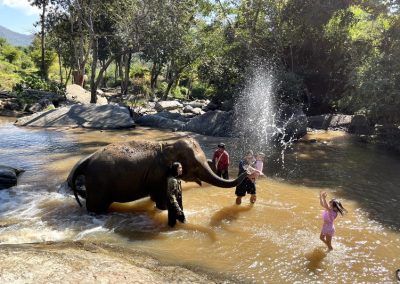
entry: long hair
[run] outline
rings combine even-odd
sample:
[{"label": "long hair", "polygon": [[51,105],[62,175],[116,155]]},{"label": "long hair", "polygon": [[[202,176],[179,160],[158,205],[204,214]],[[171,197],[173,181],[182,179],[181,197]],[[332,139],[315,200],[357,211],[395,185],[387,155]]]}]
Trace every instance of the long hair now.
[{"label": "long hair", "polygon": [[339,200],[333,199],[329,202],[332,202],[332,207],[337,209],[340,214],[343,215],[344,212],[348,212],[347,211],[343,206]]},{"label": "long hair", "polygon": [[178,167],[181,166],[181,163],[177,162],[174,162],[171,167],[170,170],[170,175],[174,177],[178,177],[179,176],[178,173]]}]

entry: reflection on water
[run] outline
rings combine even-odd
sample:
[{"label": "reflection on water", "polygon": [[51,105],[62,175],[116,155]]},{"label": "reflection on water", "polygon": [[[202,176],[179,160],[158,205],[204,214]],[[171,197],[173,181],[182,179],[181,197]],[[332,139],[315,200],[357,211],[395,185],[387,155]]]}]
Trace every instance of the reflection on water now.
[{"label": "reflection on water", "polygon": [[[192,183],[184,183],[184,206],[188,224],[178,224],[173,230],[167,226],[167,212],[159,211],[148,198],[125,204],[113,204],[108,215],[93,215],[80,208],[64,183],[71,168],[81,157],[108,143],[136,139],[164,140],[175,139],[184,134],[138,128],[133,130],[117,131],[91,131],[79,129],[65,131],[22,129],[0,121],[0,163],[28,170],[20,177],[18,187],[0,191],[0,243],[17,243],[73,240],[101,242],[142,249],[167,262],[194,267],[240,282],[270,283],[293,282],[394,282],[394,272],[399,267],[400,237],[397,205],[400,199],[399,184],[400,159],[353,142],[348,136],[329,133],[309,137],[307,141],[295,144],[287,154],[285,170],[275,166],[273,154],[269,156],[265,165],[267,178],[259,178],[257,185],[257,203],[251,206],[247,195],[240,206],[235,205],[234,189],[223,189],[205,185],[201,187]],[[337,234],[333,240],[334,251],[328,253],[319,238],[321,224],[318,194],[320,190],[326,190],[330,196],[340,197],[350,213],[336,220]],[[197,136],[209,158],[219,138]],[[233,140],[226,140],[227,148],[231,148]]]}]

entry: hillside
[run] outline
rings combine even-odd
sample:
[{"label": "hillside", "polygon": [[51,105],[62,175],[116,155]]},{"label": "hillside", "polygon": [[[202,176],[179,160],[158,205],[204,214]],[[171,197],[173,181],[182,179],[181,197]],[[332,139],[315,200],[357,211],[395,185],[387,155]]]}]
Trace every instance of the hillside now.
[{"label": "hillside", "polygon": [[0,26],[0,38],[5,38],[8,42],[9,43],[15,46],[26,46],[30,45],[33,39],[33,36],[31,35],[26,35],[15,32],[8,29],[2,26]]}]

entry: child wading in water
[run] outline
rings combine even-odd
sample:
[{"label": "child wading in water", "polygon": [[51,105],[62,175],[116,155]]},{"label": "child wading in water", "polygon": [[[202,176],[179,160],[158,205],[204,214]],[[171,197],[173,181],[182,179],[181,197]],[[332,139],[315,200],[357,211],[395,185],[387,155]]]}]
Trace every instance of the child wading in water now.
[{"label": "child wading in water", "polygon": [[320,238],[327,246],[329,250],[333,250],[331,243],[332,238],[335,232],[335,228],[333,223],[337,216],[338,212],[343,216],[343,212],[347,212],[347,211],[338,200],[333,199],[329,201],[329,205],[326,200],[327,194],[326,192],[320,192],[320,202],[321,206],[325,208],[325,210],[322,214],[323,220],[324,221],[320,236]]}]

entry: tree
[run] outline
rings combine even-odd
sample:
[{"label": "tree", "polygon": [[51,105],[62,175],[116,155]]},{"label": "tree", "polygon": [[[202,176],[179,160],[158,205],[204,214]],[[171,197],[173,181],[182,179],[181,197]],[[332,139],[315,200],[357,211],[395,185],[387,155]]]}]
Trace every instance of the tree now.
[{"label": "tree", "polygon": [[45,72],[45,34],[46,14],[46,8],[54,1],[48,0],[29,0],[32,6],[36,6],[41,10],[40,19],[41,33],[40,31],[41,45],[41,60],[40,71],[40,75],[42,79],[48,80],[48,73]]}]

